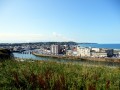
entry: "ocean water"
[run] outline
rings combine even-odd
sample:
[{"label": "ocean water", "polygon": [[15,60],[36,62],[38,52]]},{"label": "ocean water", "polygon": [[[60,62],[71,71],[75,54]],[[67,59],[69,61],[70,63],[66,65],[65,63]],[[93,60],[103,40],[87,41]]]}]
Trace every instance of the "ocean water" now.
[{"label": "ocean water", "polygon": [[120,49],[120,44],[79,44],[79,46],[86,47],[91,47],[102,48],[115,49]]}]

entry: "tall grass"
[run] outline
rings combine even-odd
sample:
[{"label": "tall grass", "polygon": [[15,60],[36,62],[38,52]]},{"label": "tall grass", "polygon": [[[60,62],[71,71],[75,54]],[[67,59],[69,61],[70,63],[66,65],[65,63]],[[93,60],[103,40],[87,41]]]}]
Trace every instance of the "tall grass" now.
[{"label": "tall grass", "polygon": [[120,90],[120,69],[118,68],[111,68],[102,66],[96,67],[77,65],[76,64],[74,65],[70,63],[66,64],[53,62],[37,61],[33,62],[24,62],[10,61],[0,62],[0,90],[8,90],[12,89],[17,90],[40,90]]}]

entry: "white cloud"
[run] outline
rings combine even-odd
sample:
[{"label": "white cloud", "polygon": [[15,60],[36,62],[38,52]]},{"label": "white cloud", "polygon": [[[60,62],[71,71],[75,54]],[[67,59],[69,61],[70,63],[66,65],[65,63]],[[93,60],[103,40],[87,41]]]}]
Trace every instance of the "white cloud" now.
[{"label": "white cloud", "polygon": [[62,35],[55,32],[54,32],[51,34],[55,37],[61,37]]},{"label": "white cloud", "polygon": [[56,39],[56,41],[72,41],[74,40],[69,38],[65,36],[64,36],[61,34],[54,32],[52,34],[54,39]]}]

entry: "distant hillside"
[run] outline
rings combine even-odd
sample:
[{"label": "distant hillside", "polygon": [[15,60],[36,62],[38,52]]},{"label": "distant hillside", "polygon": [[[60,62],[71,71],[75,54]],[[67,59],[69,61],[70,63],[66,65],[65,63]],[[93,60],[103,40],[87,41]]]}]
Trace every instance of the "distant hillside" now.
[{"label": "distant hillside", "polygon": [[37,42],[23,43],[0,43],[0,46],[16,46],[29,45],[50,45],[54,44],[61,45],[77,45],[77,43],[72,41],[68,41],[70,42]]},{"label": "distant hillside", "polygon": [[0,60],[5,59],[9,59],[13,57],[13,54],[9,51],[11,50],[5,49],[0,49]]},{"label": "distant hillside", "polygon": [[97,43],[77,43],[80,44],[99,44]]}]

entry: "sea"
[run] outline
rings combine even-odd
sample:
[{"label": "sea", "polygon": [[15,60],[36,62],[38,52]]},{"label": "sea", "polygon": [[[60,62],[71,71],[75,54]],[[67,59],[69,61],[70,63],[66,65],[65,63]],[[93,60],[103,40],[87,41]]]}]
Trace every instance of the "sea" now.
[{"label": "sea", "polygon": [[102,48],[115,49],[120,49],[120,44],[79,44],[79,46],[84,47],[91,47],[94,48],[92,47],[98,48]]}]

